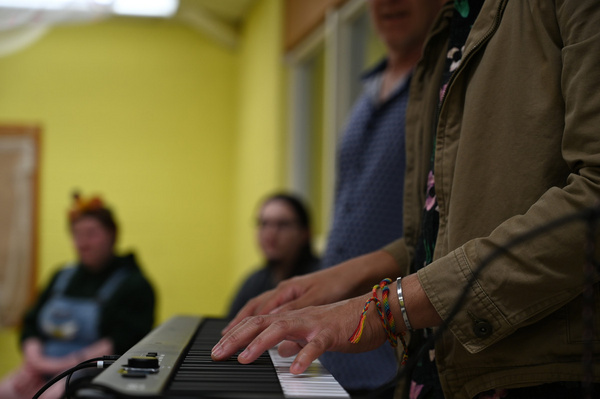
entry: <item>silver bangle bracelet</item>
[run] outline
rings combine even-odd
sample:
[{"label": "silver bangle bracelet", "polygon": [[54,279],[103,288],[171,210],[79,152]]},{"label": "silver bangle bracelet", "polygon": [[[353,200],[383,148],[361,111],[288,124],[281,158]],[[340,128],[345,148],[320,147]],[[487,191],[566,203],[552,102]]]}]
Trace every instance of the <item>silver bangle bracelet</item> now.
[{"label": "silver bangle bracelet", "polygon": [[400,308],[404,322],[408,331],[412,330],[412,328],[408,318],[405,306],[401,284],[401,277],[397,277],[397,292]]}]

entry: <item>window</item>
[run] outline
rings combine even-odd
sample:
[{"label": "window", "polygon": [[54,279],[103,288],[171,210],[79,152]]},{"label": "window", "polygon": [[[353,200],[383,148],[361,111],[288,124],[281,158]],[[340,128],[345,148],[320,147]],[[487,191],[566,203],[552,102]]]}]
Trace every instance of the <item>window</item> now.
[{"label": "window", "polygon": [[319,27],[306,39],[286,55],[290,81],[289,116],[289,187],[305,197],[309,203],[313,214],[315,239],[318,249],[322,249],[326,238],[334,199],[336,147],[345,122],[353,103],[361,91],[360,74],[384,56],[385,48],[378,39],[371,25],[367,8],[364,0],[352,0],[327,15],[324,25]]}]

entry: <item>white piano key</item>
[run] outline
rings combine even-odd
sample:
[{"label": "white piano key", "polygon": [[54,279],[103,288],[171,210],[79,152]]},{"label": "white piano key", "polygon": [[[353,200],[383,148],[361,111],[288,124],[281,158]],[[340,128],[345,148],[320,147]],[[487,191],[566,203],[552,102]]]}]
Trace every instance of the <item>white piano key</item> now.
[{"label": "white piano key", "polygon": [[301,398],[350,398],[350,396],[333,377],[322,365],[317,358],[304,373],[297,375],[292,374],[289,369],[295,357],[284,358],[279,355],[276,348],[269,349],[269,354],[277,372],[277,376],[281,385],[283,391],[286,398],[294,399]]}]

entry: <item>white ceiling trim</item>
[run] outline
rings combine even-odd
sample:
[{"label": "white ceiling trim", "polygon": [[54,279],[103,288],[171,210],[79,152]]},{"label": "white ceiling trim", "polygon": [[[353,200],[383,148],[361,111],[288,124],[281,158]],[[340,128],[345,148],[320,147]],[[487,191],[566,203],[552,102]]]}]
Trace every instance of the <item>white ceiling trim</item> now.
[{"label": "white ceiling trim", "polygon": [[179,11],[174,17],[191,27],[207,35],[218,42],[230,48],[235,48],[239,41],[239,32],[233,24],[229,23],[212,13],[203,6],[199,4],[186,3],[181,4]]}]

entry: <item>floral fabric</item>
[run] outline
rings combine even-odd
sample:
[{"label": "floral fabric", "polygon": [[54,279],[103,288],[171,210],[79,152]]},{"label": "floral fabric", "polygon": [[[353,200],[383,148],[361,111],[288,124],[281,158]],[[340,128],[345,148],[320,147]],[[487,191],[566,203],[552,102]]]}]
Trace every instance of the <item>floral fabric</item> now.
[{"label": "floral fabric", "polygon": [[[450,35],[445,68],[443,73],[440,91],[440,105],[442,104],[446,90],[453,74],[460,64],[466,40],[472,26],[483,4],[483,0],[455,0],[455,11],[451,22]],[[431,167],[426,186],[426,195],[425,206],[423,210],[422,221],[421,239],[417,246],[414,265],[416,271],[432,262],[439,225],[439,209],[435,193],[434,151],[433,149],[430,161]],[[411,372],[411,381],[409,395],[409,399],[433,399],[444,398],[439,380],[435,363],[435,354],[433,346],[426,349],[430,356],[421,357]],[[417,349],[433,331],[429,330],[421,330],[415,332],[411,338],[411,347],[415,348],[411,353],[415,353]]]}]

